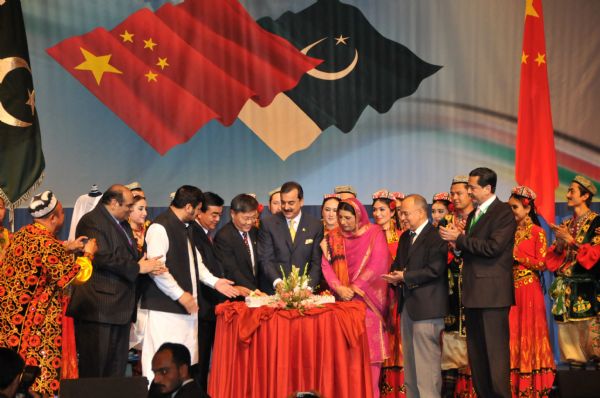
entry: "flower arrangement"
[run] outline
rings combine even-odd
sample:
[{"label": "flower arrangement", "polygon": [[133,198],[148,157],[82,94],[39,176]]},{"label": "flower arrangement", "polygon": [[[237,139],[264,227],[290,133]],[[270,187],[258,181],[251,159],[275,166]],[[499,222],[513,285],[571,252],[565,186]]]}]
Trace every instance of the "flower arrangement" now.
[{"label": "flower arrangement", "polygon": [[301,274],[300,269],[293,265],[290,274],[286,276],[282,268],[282,283],[278,285],[276,294],[272,296],[265,296],[252,291],[246,299],[246,304],[250,307],[268,306],[279,309],[296,309],[303,315],[305,310],[317,307],[321,307],[327,303],[334,303],[336,298],[328,291],[323,291],[320,295],[316,296],[312,294],[312,290],[309,286],[310,278],[307,274],[307,264]]},{"label": "flower arrangement", "polygon": [[312,291],[309,286],[310,277],[307,274],[307,265],[305,265],[303,273],[300,275],[300,269],[293,265],[290,274],[286,276],[282,267],[281,266],[282,278],[282,285],[277,289],[275,306],[279,308],[292,309],[297,309],[301,310],[315,307],[310,303],[306,301],[311,297]]}]

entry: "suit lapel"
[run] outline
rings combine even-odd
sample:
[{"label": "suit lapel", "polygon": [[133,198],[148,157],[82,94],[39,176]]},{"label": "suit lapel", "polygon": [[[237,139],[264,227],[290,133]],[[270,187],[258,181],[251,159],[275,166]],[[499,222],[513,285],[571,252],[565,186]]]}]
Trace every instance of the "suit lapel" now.
[{"label": "suit lapel", "polygon": [[280,228],[285,239],[287,245],[290,252],[293,250],[293,244],[289,230],[287,219],[281,214],[279,215],[278,216],[278,221],[280,225]]},{"label": "suit lapel", "polygon": [[[469,235],[476,232],[478,230],[489,221],[493,217],[489,217],[490,214],[493,214],[494,210],[500,200],[497,197],[490,205],[486,210],[486,212],[480,216],[476,223],[469,230]],[[470,225],[471,220],[475,214],[475,210],[470,213],[467,221],[467,225]]]},{"label": "suit lapel", "polygon": [[429,232],[430,228],[433,228],[431,224],[427,222],[427,224],[415,239],[414,243],[410,244],[410,238],[408,239],[409,245],[407,259],[408,260],[412,254],[416,249],[419,246],[424,242],[425,238],[425,237]]},{"label": "suit lapel", "polygon": [[128,239],[127,232],[128,228],[124,227],[122,228],[118,225],[116,220],[112,216],[104,206],[99,203],[100,210],[108,220],[109,224],[113,227],[116,232],[116,234],[122,241],[131,253],[137,256],[136,250],[133,245],[133,238],[130,234],[131,243]]}]

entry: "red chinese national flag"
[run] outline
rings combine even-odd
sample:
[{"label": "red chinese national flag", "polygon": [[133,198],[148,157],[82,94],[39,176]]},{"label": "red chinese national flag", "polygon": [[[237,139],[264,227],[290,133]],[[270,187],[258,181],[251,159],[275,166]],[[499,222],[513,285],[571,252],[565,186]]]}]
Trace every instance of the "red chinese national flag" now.
[{"label": "red chinese national flag", "polygon": [[254,94],[252,99],[261,106],[269,105],[277,94],[295,87],[302,76],[308,71],[319,65],[322,61],[304,55],[290,43],[280,37],[262,29],[236,0],[222,0],[218,2],[203,0],[188,0],[176,6],[168,3],[157,10],[156,14],[192,47],[233,78],[253,90]]},{"label": "red chinese national flag", "polygon": [[212,110],[184,89],[165,76],[158,76],[155,68],[151,68],[135,56],[118,40],[103,28],[98,28],[84,35],[70,38],[47,50],[49,54],[155,149],[162,154],[172,147],[190,139],[200,127],[216,116]]},{"label": "red chinese national flag", "polygon": [[136,12],[109,32],[100,27],[84,35],[67,39],[47,50],[50,55],[162,155],[174,146],[186,142],[209,120],[216,118],[226,126],[234,122],[246,102],[251,99],[264,106],[269,104],[277,94],[295,86],[304,73],[322,62],[306,56],[286,41],[262,29],[235,0],[189,0],[177,6],[167,3],[154,13],[144,8]]},{"label": "red chinese national flag", "polygon": [[541,0],[526,0],[524,36],[521,60],[521,73],[515,167],[516,179],[519,184],[531,187],[537,194],[536,204],[538,211],[548,223],[555,223],[555,190],[558,185],[558,178],[547,73],[547,61],[544,34],[544,26]]}]

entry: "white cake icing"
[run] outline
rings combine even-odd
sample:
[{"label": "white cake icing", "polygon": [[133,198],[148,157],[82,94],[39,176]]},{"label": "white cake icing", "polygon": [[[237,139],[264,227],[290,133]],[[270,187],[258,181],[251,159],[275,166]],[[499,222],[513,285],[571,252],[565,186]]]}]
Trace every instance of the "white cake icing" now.
[{"label": "white cake icing", "polygon": [[[280,300],[277,295],[267,296],[262,296],[250,295],[245,298],[245,302],[249,308],[254,308],[266,305],[273,305]],[[303,301],[303,304],[316,305],[321,305],[329,303],[335,303],[335,297],[331,295],[312,295]]]}]

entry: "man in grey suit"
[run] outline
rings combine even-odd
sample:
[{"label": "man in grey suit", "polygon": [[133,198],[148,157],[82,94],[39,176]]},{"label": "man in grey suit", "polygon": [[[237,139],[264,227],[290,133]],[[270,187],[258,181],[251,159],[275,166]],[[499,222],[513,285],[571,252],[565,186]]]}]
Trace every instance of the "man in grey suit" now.
[{"label": "man in grey suit", "polygon": [[66,314],[75,319],[75,330],[77,350],[79,355],[79,377],[121,377],[125,375],[127,361],[130,324],[135,317],[136,282],[140,274],[161,273],[166,270],[162,261],[158,258],[147,259],[145,255],[140,258],[128,221],[133,205],[133,196],[129,189],[122,185],[113,185],[104,194],[96,207],[80,219],[76,229],[76,237],[85,236],[96,239],[99,248],[93,259],[94,272],[86,284],[75,286]]},{"label": "man in grey suit", "polygon": [[468,191],[478,207],[469,215],[465,234],[452,225],[440,228],[440,235],[444,240],[456,243],[456,249],[461,251],[464,260],[462,302],[465,308],[465,320],[467,332],[467,347],[475,391],[480,397],[511,397],[510,379],[509,322],[509,307],[514,304],[514,293],[512,267],[514,262],[513,251],[516,222],[509,205],[497,199],[495,193],[497,174],[489,168],[476,168],[469,173]]},{"label": "man in grey suit", "polygon": [[442,385],[441,370],[441,333],[444,328],[444,318],[448,313],[448,283],[446,270],[447,244],[440,237],[436,230],[428,221],[428,209],[426,200],[421,195],[409,195],[402,202],[400,214],[401,220],[409,224],[409,232],[402,234],[391,273],[382,277],[389,282],[400,285],[398,290],[399,310],[401,314],[401,332],[404,361],[405,384],[408,398],[440,397]]},{"label": "man in grey suit", "polygon": [[291,272],[292,264],[300,269],[302,273],[307,266],[307,272],[310,278],[310,287],[314,288],[321,282],[321,253],[320,243],[323,238],[323,227],[320,221],[307,214],[302,213],[303,199],[303,189],[297,182],[287,182],[281,186],[281,198],[282,212],[265,218],[261,223],[258,240],[258,251],[259,263],[267,283],[261,290],[271,293],[282,283],[281,266],[287,276]]}]

